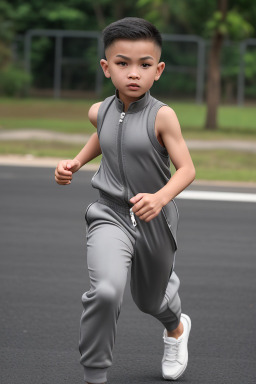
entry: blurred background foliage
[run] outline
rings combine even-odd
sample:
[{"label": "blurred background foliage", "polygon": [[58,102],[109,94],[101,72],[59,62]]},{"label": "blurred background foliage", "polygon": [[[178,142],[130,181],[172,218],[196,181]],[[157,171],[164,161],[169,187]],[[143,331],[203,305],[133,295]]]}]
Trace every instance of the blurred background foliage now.
[{"label": "blurred background foliage", "polygon": [[[76,31],[100,31],[111,22],[127,16],[144,18],[155,24],[163,34],[201,37],[206,44],[204,76],[204,92],[202,105],[195,103],[198,58],[197,44],[189,42],[164,41],[162,59],[167,63],[164,75],[153,87],[152,94],[158,96],[176,111],[186,140],[229,141],[231,140],[246,144],[255,143],[256,59],[256,46],[248,46],[244,55],[245,71],[245,105],[237,109],[238,78],[241,56],[240,49],[242,40],[249,38],[256,38],[256,1],[248,0],[112,0],[54,0],[0,0],[0,133],[10,131],[16,134],[5,140],[0,140],[0,154],[16,154],[34,156],[73,157],[82,148],[80,144],[61,142],[58,138],[48,141],[41,139],[30,139],[18,140],[16,135],[18,131],[39,130],[72,134],[76,133],[90,135],[94,130],[87,117],[88,110],[93,103],[113,93],[113,86],[110,80],[104,79],[102,95],[96,94],[95,89],[97,70],[99,63],[97,40],[93,38],[63,38],[63,48],[61,64],[61,100],[53,98],[54,69],[56,38],[33,36],[31,50],[31,70],[29,76],[24,69],[24,38],[27,32],[34,29]],[[197,177],[203,179],[245,181],[256,181],[256,161],[255,152],[244,150],[242,145],[239,151],[216,149],[190,150],[197,172]],[[209,110],[215,110],[215,115],[211,130],[205,124]],[[211,70],[218,79],[217,87],[208,84]],[[220,41],[218,53],[214,52],[215,42]],[[212,66],[210,58],[220,57]],[[213,98],[216,87],[221,91]],[[218,122],[216,118],[217,104],[221,103],[218,109]],[[212,99],[209,104],[209,94]]]},{"label": "blurred background foliage", "polygon": [[[124,0],[120,1],[108,0],[91,1],[87,0],[57,0],[53,2],[49,0],[0,0],[0,92],[5,95],[26,96],[30,83],[34,89],[51,89],[54,69],[54,56],[55,42],[54,38],[39,37],[33,38],[31,55],[32,71],[32,76],[28,76],[24,70],[24,46],[22,37],[30,29],[54,29],[96,31],[100,31],[108,24],[122,17],[131,16],[143,17],[154,23],[162,33],[171,34],[190,34],[200,36],[208,41],[208,48],[213,35],[217,30],[233,42],[223,46],[221,57],[221,71],[222,101],[232,102],[236,100],[237,82],[237,77],[239,69],[239,41],[246,37],[256,37],[256,33],[253,27],[256,23],[256,2],[249,0],[228,0],[228,13],[225,21],[222,20],[220,12],[216,11],[216,0],[178,0]],[[62,89],[94,91],[95,77],[95,68],[97,64],[97,48],[94,39],[83,39],[65,38],[65,43],[63,48],[62,79]],[[195,93],[196,59],[196,47],[192,44],[164,43],[163,59],[174,65],[181,65],[191,66],[191,71],[185,73],[166,72],[165,81],[160,81],[156,88],[157,92],[162,95],[174,95],[179,98],[193,98]],[[256,99],[256,94],[255,82],[256,78],[256,47],[248,49],[245,57],[246,67],[246,97]],[[108,93],[110,85],[105,81],[104,86],[104,94]],[[74,63],[65,62],[65,57],[74,58]]]}]

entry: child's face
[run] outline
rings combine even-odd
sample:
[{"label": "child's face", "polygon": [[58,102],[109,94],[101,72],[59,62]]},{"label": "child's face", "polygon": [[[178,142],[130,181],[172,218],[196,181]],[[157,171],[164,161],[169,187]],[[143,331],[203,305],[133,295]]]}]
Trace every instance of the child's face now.
[{"label": "child's face", "polygon": [[153,42],[149,40],[138,40],[134,41],[130,40],[118,40],[106,49],[106,56],[107,60],[101,60],[101,65],[106,77],[111,79],[114,85],[118,89],[120,99],[126,102],[131,102],[138,99],[151,88],[155,80],[159,79],[164,69],[165,65],[163,62],[159,63],[160,55],[161,55],[160,48]]}]

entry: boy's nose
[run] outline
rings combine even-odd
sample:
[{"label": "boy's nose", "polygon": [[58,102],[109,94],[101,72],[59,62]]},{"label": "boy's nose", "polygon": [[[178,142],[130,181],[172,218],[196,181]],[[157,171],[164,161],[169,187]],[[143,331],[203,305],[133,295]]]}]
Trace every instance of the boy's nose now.
[{"label": "boy's nose", "polygon": [[134,79],[139,79],[140,77],[140,75],[139,74],[135,72],[131,72],[128,76],[129,78]]}]

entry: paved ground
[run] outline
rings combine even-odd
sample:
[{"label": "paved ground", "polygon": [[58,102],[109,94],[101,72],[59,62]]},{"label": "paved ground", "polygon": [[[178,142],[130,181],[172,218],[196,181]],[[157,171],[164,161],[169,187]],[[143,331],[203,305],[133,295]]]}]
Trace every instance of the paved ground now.
[{"label": "paved ground", "polygon": [[[83,384],[78,350],[79,322],[82,309],[80,299],[83,292],[89,288],[88,277],[86,269],[84,212],[87,205],[97,197],[90,186],[91,172],[79,172],[69,188],[56,185],[53,178],[53,168],[40,168],[0,166],[1,193],[0,208],[0,275],[1,319],[0,336],[0,384]],[[192,321],[192,330],[189,345],[189,365],[185,374],[178,382],[193,384],[251,384],[256,382],[255,352],[256,338],[256,293],[255,286],[256,264],[256,252],[255,231],[256,225],[255,204],[251,203],[177,200],[181,217],[179,229],[179,250],[176,269],[182,283],[180,291],[184,312],[190,314]],[[118,325],[118,331],[114,354],[114,364],[109,370],[108,379],[111,384],[158,384],[166,382],[161,378],[160,364],[163,350],[162,339],[162,326],[154,318],[140,312],[133,302],[127,285],[123,305]],[[230,187],[220,189],[255,193],[256,190]],[[192,187],[196,189],[210,188],[204,185]],[[210,190],[220,190],[218,186],[212,186]]]}]

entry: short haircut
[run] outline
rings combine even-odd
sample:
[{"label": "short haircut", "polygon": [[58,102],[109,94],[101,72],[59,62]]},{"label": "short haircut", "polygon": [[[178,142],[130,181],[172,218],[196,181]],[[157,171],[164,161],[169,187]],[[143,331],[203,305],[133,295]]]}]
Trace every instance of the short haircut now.
[{"label": "short haircut", "polygon": [[102,32],[103,36],[104,48],[105,50],[112,44],[117,40],[123,39],[128,40],[149,40],[154,42],[161,50],[162,46],[162,39],[160,33],[156,27],[148,21],[144,19],[140,18],[132,17],[126,17],[110,24]]}]

